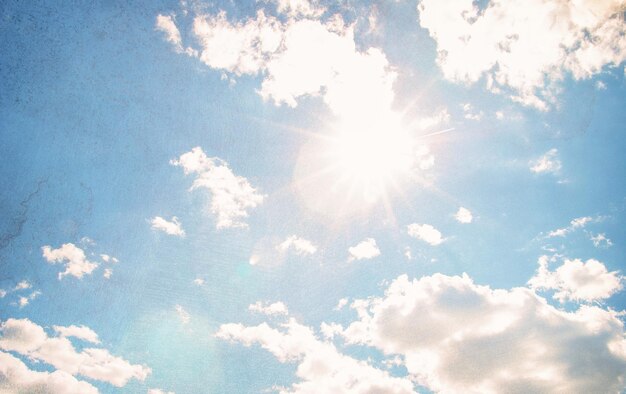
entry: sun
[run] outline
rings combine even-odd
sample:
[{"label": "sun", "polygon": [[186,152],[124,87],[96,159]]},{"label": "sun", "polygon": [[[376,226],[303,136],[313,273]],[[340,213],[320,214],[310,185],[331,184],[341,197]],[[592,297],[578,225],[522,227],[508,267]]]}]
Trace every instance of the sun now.
[{"label": "sun", "polygon": [[379,114],[348,119],[337,120],[330,124],[322,137],[314,139],[301,150],[299,161],[296,167],[295,179],[301,195],[316,211],[326,211],[332,215],[365,211],[388,198],[410,180],[414,171],[418,170],[416,138],[403,123],[400,115],[393,113]]},{"label": "sun", "polygon": [[360,193],[363,198],[369,201],[374,201],[380,198],[391,186],[409,173],[414,161],[414,154],[413,141],[405,128],[401,127],[398,120],[390,117],[386,117],[366,122],[358,122],[342,123],[335,126],[334,134],[328,141],[328,157],[329,165],[334,168],[339,182],[346,182],[355,193]]}]

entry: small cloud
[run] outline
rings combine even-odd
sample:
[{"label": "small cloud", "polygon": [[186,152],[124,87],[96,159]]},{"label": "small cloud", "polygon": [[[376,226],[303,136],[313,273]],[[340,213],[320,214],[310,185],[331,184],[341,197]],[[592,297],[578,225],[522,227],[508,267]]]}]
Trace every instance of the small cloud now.
[{"label": "small cloud", "polygon": [[183,52],[183,48],[181,35],[174,21],[172,16],[168,15],[162,15],[157,15],[155,28],[158,30],[163,32],[166,36],[166,40],[173,45],[177,52]]},{"label": "small cloud", "polygon": [[530,171],[538,174],[547,173],[558,174],[562,167],[561,161],[557,158],[558,150],[555,148],[551,149],[539,158],[529,163],[530,167]]},{"label": "small cloud", "polygon": [[180,222],[176,216],[173,216],[170,221],[167,220],[159,216],[156,216],[150,220],[152,229],[162,231],[169,235],[172,235],[181,237],[185,237],[185,232]]},{"label": "small cloud", "polygon": [[13,290],[16,291],[27,289],[29,289],[33,286],[26,280],[23,280],[17,284],[14,288]]},{"label": "small cloud", "polygon": [[460,223],[467,224],[472,222],[473,218],[472,212],[468,209],[461,206],[455,215],[455,219]]},{"label": "small cloud", "polygon": [[102,260],[106,263],[119,263],[119,261],[118,259],[107,254],[101,254],[100,256]]},{"label": "small cloud", "polygon": [[193,280],[194,285],[199,286],[201,286],[205,284],[205,280],[201,278],[197,278]]},{"label": "small cloud", "polygon": [[590,302],[605,299],[622,289],[622,276],[617,271],[609,272],[603,263],[594,259],[590,259],[585,262],[579,259],[565,259],[563,264],[554,271],[550,271],[549,264],[557,259],[543,255],[538,259],[539,266],[535,274],[528,283],[532,289],[552,289],[556,291],[553,297],[561,302],[569,301],[585,301]]},{"label": "small cloud", "polygon": [[249,305],[248,309],[253,312],[264,314],[269,316],[284,315],[288,315],[288,310],[286,306],[283,302],[278,301],[270,304],[270,303],[258,301],[256,303]]},{"label": "small cloud", "polygon": [[348,299],[346,298],[341,298],[338,302],[334,310],[338,311],[344,308],[348,303]]},{"label": "small cloud", "polygon": [[297,255],[311,255],[317,252],[317,247],[310,241],[299,237],[294,235],[288,237],[285,241],[281,243],[277,246],[277,250],[282,252],[286,252],[290,250],[294,250]]},{"label": "small cloud", "polygon": [[22,308],[26,306],[33,300],[42,294],[41,291],[36,290],[38,291],[34,291],[28,296],[20,296],[18,302],[19,307]]},{"label": "small cloud", "polygon": [[195,178],[190,191],[198,189],[206,189],[211,193],[210,210],[216,217],[216,225],[217,229],[226,228],[248,227],[245,218],[249,215],[248,210],[256,207],[264,201],[265,196],[259,193],[244,177],[234,174],[226,162],[216,157],[207,157],[201,147],[195,147],[190,151],[183,154],[177,159],[169,161],[171,165],[183,168],[185,175],[195,174]]},{"label": "small cloud", "polygon": [[72,243],[67,243],[56,249],[46,245],[42,247],[42,253],[44,258],[48,263],[55,264],[61,263],[65,266],[65,271],[58,274],[58,279],[60,280],[65,276],[70,275],[80,279],[85,275],[91,274],[98,266],[98,264],[90,261],[87,259],[83,250]]},{"label": "small cloud", "polygon": [[571,220],[569,226],[550,231],[545,238],[564,237],[568,234],[578,229],[583,228],[589,223],[602,221],[605,218],[601,216],[594,218],[590,216],[576,218]]},{"label": "small cloud", "polygon": [[177,304],[176,306],[175,304],[175,310],[181,322],[181,323],[185,325],[189,323],[190,321],[191,316],[190,315],[182,306]]},{"label": "small cloud", "polygon": [[95,344],[99,344],[100,342],[97,333],[88,327],[83,325],[80,326],[72,325],[66,327],[62,326],[57,326],[53,326],[53,330],[62,337],[72,337],[76,338]]},{"label": "small cloud", "polygon": [[590,234],[590,239],[593,243],[595,247],[602,248],[607,248],[613,245],[613,243],[610,239],[606,237],[605,233],[600,233],[596,235]]},{"label": "small cloud", "polygon": [[371,259],[380,255],[380,251],[374,238],[368,238],[354,246],[349,248],[348,251],[350,255],[349,260],[350,261],[356,260]]},{"label": "small cloud", "polygon": [[464,113],[464,118],[467,119],[476,121],[480,121],[483,117],[484,115],[483,111],[480,111],[476,112],[473,107],[470,103],[466,103],[461,106],[463,107],[462,108]]},{"label": "small cloud", "polygon": [[106,279],[110,279],[112,275],[112,271],[113,272],[111,268],[105,268],[103,272],[103,277]]},{"label": "small cloud", "polygon": [[407,226],[408,234],[413,237],[421,240],[433,246],[441,245],[445,240],[442,236],[441,232],[429,224],[420,224],[414,223]]},{"label": "small cloud", "polygon": [[595,88],[598,90],[605,90],[607,89],[607,85],[603,82],[601,81],[597,81],[595,85]]}]

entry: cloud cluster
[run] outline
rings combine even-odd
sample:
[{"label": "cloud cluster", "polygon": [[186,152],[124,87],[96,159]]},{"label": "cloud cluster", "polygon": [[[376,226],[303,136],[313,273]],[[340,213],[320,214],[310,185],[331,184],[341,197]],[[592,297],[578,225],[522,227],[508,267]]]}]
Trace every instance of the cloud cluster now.
[{"label": "cloud cluster", "polygon": [[42,372],[29,369],[26,364],[16,357],[8,353],[0,351],[0,392],[7,393],[45,393],[56,394],[73,393],[96,394],[99,392],[94,386],[86,382],[78,380],[70,374],[64,371]]},{"label": "cloud cluster", "polygon": [[436,275],[411,280],[405,275],[398,277],[387,288],[384,296],[354,301],[351,306],[358,312],[359,320],[352,322],[342,333],[348,343],[369,345],[379,349],[391,357],[400,356],[412,379],[434,391],[477,393],[518,392],[617,392],[623,389],[626,372],[626,342],[624,338],[623,323],[615,312],[591,306],[582,306],[574,312],[567,312],[554,308],[529,288],[497,289],[477,285],[467,276]]},{"label": "cloud cluster", "polygon": [[418,5],[420,25],[427,29],[437,44],[439,66],[447,79],[465,83],[473,83],[484,77],[490,90],[497,93],[508,93],[514,101],[546,111],[554,101],[558,82],[568,75],[576,79],[588,78],[602,71],[605,66],[619,66],[626,58],[626,27],[623,20],[624,4],[622,0],[597,1],[593,0],[490,0],[484,7],[471,0],[448,1],[430,0],[421,0]]},{"label": "cloud cluster", "polygon": [[[42,362],[54,367],[57,371],[47,374],[28,370],[19,360],[6,356],[6,353],[0,352],[0,356],[5,358],[8,363],[5,367],[10,373],[9,380],[15,380],[11,383],[17,387],[26,387],[49,384],[54,388],[56,384],[66,384],[86,388],[76,392],[95,392],[91,385],[79,383],[73,376],[80,375],[95,380],[105,382],[117,387],[124,387],[132,378],[142,381],[151,373],[151,369],[145,366],[132,364],[122,358],[111,355],[108,350],[101,348],[85,347],[78,351],[68,338],[72,337],[94,343],[99,343],[97,334],[87,327],[81,326],[53,326],[58,336],[51,336],[40,326],[27,319],[16,319],[10,318],[0,324],[0,350],[7,352],[15,352],[35,361]],[[60,390],[57,392],[69,392]]]},{"label": "cloud cluster", "polygon": [[[280,0],[277,5],[277,12],[288,17],[286,22],[259,9],[255,17],[237,22],[229,21],[225,12],[212,15],[194,15],[192,29],[193,36],[200,44],[200,48],[186,50],[189,55],[196,56],[209,67],[236,75],[263,75],[263,80],[258,93],[265,99],[295,107],[298,98],[306,96],[320,96],[335,114],[347,117],[381,112],[390,109],[394,96],[392,86],[397,74],[392,71],[383,52],[376,48],[369,48],[363,51],[358,50],[355,43],[353,27],[345,25],[341,16],[337,14],[323,18],[324,9],[308,1]],[[166,39],[180,52],[183,47],[178,29],[170,16],[158,15],[156,27],[166,33]]]},{"label": "cloud cluster", "polygon": [[300,381],[289,387],[279,389],[280,394],[335,393],[365,394],[372,393],[405,394],[414,393],[412,384],[408,379],[393,377],[387,372],[376,368],[365,362],[360,361],[341,353],[332,343],[321,340],[317,337],[311,328],[299,323],[291,317],[286,323],[280,325],[280,329],[271,327],[265,323],[255,326],[248,327],[241,324],[223,324],[216,333],[216,337],[226,340],[239,342],[246,346],[257,344],[274,355],[281,363],[292,362],[298,363],[296,374]]},{"label": "cloud cluster", "polygon": [[539,266],[535,275],[528,283],[534,289],[555,290],[554,298],[562,302],[569,301],[596,301],[608,298],[622,289],[622,276],[615,272],[609,272],[603,263],[594,259],[590,259],[584,262],[579,259],[565,259],[562,265],[552,272],[549,268],[550,262],[556,260],[547,256],[541,256],[538,261]]},{"label": "cloud cluster", "polygon": [[[32,290],[32,284],[26,280],[22,280],[14,287],[8,290],[0,289],[0,298],[3,298],[11,294],[17,294],[17,301],[11,304],[16,305],[22,308],[26,306],[33,300],[41,295],[41,291],[37,290]],[[29,294],[24,293],[28,292]]]},{"label": "cloud cluster", "polygon": [[195,147],[190,151],[181,155],[178,159],[169,161],[172,165],[182,167],[186,175],[194,174],[195,178],[190,190],[201,189],[207,189],[211,195],[210,210],[216,217],[216,228],[243,227],[248,227],[244,220],[248,215],[248,210],[256,207],[263,202],[264,196],[251,186],[246,178],[234,174],[226,162],[216,157],[208,157],[200,147]]}]

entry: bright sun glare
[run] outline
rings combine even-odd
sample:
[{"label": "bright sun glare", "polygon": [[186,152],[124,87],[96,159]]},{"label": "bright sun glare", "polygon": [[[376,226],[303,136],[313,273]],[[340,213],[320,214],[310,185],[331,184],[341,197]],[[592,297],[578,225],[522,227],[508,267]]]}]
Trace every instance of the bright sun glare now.
[{"label": "bright sun glare", "polygon": [[388,202],[389,198],[407,184],[419,169],[418,163],[419,147],[416,142],[417,138],[403,123],[400,114],[393,113],[383,114],[379,113],[374,116],[363,116],[358,119],[340,120],[330,125],[323,137],[315,138],[302,149],[296,170],[295,179],[301,195],[309,207],[317,211],[333,215],[345,215],[367,210],[379,202]]},{"label": "bright sun glare", "polygon": [[338,176],[337,182],[347,183],[353,193],[359,194],[368,201],[376,200],[386,193],[390,185],[398,181],[409,173],[414,161],[413,142],[408,132],[401,126],[399,121],[388,117],[384,119],[377,119],[375,123],[369,122],[360,122],[356,124],[340,124],[335,131],[335,135],[331,137],[328,155],[331,166],[335,168]]}]

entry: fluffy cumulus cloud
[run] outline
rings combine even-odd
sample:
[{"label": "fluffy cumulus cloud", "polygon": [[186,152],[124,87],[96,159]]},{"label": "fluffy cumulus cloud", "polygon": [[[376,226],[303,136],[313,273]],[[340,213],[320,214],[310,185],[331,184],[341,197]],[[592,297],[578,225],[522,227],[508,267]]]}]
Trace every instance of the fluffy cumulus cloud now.
[{"label": "fluffy cumulus cloud", "polygon": [[548,266],[557,258],[551,258],[547,256],[541,256],[538,261],[539,266],[535,275],[529,282],[530,286],[537,289],[555,290],[554,298],[563,302],[568,300],[575,301],[596,301],[605,299],[622,289],[622,277],[617,271],[609,272],[603,263],[594,259],[590,259],[584,262],[579,259],[565,259],[562,265],[552,272]]},{"label": "fluffy cumulus cloud", "polygon": [[431,225],[429,224],[422,224],[414,223],[407,226],[407,230],[409,235],[413,237],[421,240],[433,246],[437,246],[444,242],[445,239],[442,236],[441,232]]},{"label": "fluffy cumulus cloud", "polygon": [[97,263],[89,261],[86,257],[84,250],[71,243],[67,243],[56,249],[54,249],[50,246],[43,246],[42,249],[43,256],[46,261],[52,264],[63,264],[65,268],[65,271],[59,273],[57,278],[61,279],[66,276],[70,275],[80,279],[85,275],[91,274],[98,266]]},{"label": "fluffy cumulus cloud", "polygon": [[[346,26],[339,14],[322,17],[326,10],[311,2],[302,0],[281,0],[277,2],[277,13],[289,16],[286,21],[268,14],[266,10],[259,10],[255,16],[242,21],[230,21],[225,13],[194,15],[191,32],[201,46],[195,52],[187,51],[191,55],[196,56],[209,67],[236,75],[263,75],[263,80],[259,92],[264,99],[293,107],[297,106],[297,99],[306,96],[320,96],[333,112],[344,117],[354,117],[389,110],[394,97],[392,86],[397,74],[391,69],[383,52],[377,48],[357,49],[352,26]],[[166,32],[166,37],[179,51],[182,47],[171,17],[158,15],[156,27]]]},{"label": "fluffy cumulus cloud", "polygon": [[164,391],[160,389],[156,389],[154,388],[148,390],[147,394],[175,394],[174,392],[170,391]]},{"label": "fluffy cumulus cloud", "polygon": [[24,362],[11,354],[0,351],[0,392],[5,393],[46,393],[55,394],[74,393],[97,394],[98,390],[93,386],[86,382],[78,380],[73,376],[66,372],[57,370],[52,372],[31,370]]},{"label": "fluffy cumulus cloud", "polygon": [[297,363],[296,375],[300,380],[289,387],[281,388],[277,391],[283,394],[292,393],[302,394],[315,393],[359,394],[374,393],[403,394],[414,393],[412,382],[405,378],[398,378],[363,361],[359,361],[340,352],[332,343],[319,339],[310,327],[298,323],[295,319],[291,318],[276,329],[265,323],[255,326],[245,326],[241,324],[232,323],[221,325],[215,336],[225,340],[239,342],[246,346],[257,344],[274,355],[282,363],[290,362]]},{"label": "fluffy cumulus cloud", "polygon": [[285,304],[280,301],[272,303],[257,301],[256,303],[249,305],[249,310],[255,312],[263,314],[270,316],[281,315],[288,315],[288,310]]},{"label": "fluffy cumulus cloud", "polygon": [[411,378],[416,382],[438,392],[490,393],[507,392],[618,392],[623,389],[626,376],[626,341],[624,337],[623,324],[616,312],[585,304],[572,313],[553,307],[529,288],[497,289],[477,285],[467,276],[436,275],[411,280],[405,274],[392,281],[383,296],[354,301],[351,306],[358,312],[358,319],[347,326],[342,335],[348,343],[373,346],[396,360],[402,360]]},{"label": "fluffy cumulus cloud", "polygon": [[558,157],[558,149],[553,148],[537,159],[532,161],[529,163],[531,172],[539,174],[544,173],[550,173],[557,174],[561,170],[562,166],[561,162]]},{"label": "fluffy cumulus cloud", "polygon": [[375,239],[371,238],[368,238],[354,246],[348,249],[349,257],[350,261],[356,260],[360,260],[371,259],[380,255],[381,254],[380,250],[377,245]]},{"label": "fluffy cumulus cloud", "polygon": [[279,251],[286,252],[292,249],[296,255],[310,255],[316,253],[317,247],[310,241],[306,239],[294,235],[288,237],[288,238],[277,246]]},{"label": "fluffy cumulus cloud", "polygon": [[460,207],[456,213],[455,215],[455,219],[460,223],[467,224],[472,222],[473,218],[472,212],[468,209],[463,207]]},{"label": "fluffy cumulus cloud", "polygon": [[558,82],[568,75],[576,79],[588,78],[600,72],[607,66],[619,66],[626,58],[626,28],[623,21],[624,1],[620,0],[597,1],[593,0],[490,0],[483,7],[473,0],[444,1],[433,0],[421,0],[418,5],[420,25],[427,29],[437,44],[439,66],[447,79],[465,83],[473,83],[484,77],[490,90],[509,94],[513,100],[545,111],[553,102]]},{"label": "fluffy cumulus cloud", "polygon": [[264,196],[251,186],[246,178],[234,174],[226,162],[216,157],[208,157],[200,147],[195,147],[190,151],[181,155],[178,159],[170,161],[171,165],[182,167],[186,175],[194,174],[195,178],[191,190],[202,189],[207,189],[211,193],[210,210],[216,217],[216,228],[247,227],[245,220],[248,215],[248,210],[256,207],[263,202]]},{"label": "fluffy cumulus cloud", "polygon": [[[111,355],[108,350],[101,348],[85,347],[78,351],[67,337],[75,337],[91,342],[97,341],[97,335],[87,327],[81,326],[60,327],[55,325],[55,330],[60,336],[51,336],[40,326],[27,319],[16,319],[10,318],[0,324],[0,350],[19,353],[29,359],[47,364],[58,370],[48,375],[25,370],[18,363],[11,361],[12,368],[23,374],[24,379],[14,378],[21,381],[25,379],[40,380],[44,382],[49,381],[53,382],[63,380],[69,384],[80,385],[72,377],[78,375],[99,381],[106,382],[117,387],[123,387],[132,379],[143,381],[151,372],[150,368],[140,365],[134,365],[119,357]],[[76,392],[88,392],[90,385],[87,385],[85,391],[80,390]]]},{"label": "fluffy cumulus cloud", "polygon": [[150,220],[152,229],[162,231],[169,235],[172,235],[181,237],[185,237],[185,232],[178,218],[174,215],[169,221],[159,216],[156,216]]}]

